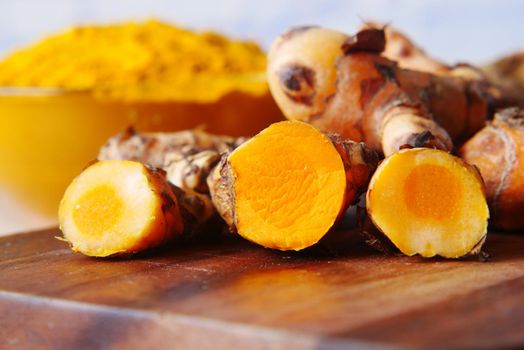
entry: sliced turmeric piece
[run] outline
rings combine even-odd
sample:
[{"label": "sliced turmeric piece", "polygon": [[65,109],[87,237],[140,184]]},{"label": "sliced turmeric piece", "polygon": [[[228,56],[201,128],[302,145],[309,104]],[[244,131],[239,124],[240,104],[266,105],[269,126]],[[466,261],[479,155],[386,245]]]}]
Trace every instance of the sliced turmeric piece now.
[{"label": "sliced turmeric piece", "polygon": [[82,172],[68,187],[60,204],[59,211],[59,223],[65,238],[71,245],[73,250],[94,257],[103,257],[135,253],[160,245],[170,239],[195,230],[199,223],[203,223],[213,216],[214,210],[210,201],[206,196],[184,192],[168,183],[163,171],[146,166],[138,162],[126,160],[108,160],[94,163]]},{"label": "sliced turmeric piece", "polygon": [[489,213],[484,192],[483,182],[477,170],[459,158],[440,150],[421,148],[400,150],[384,160],[372,177],[367,194],[366,204],[369,216],[378,229],[382,231],[401,252],[407,255],[419,254],[424,257],[432,257],[436,255],[448,258],[456,258],[479,252],[486,236]]},{"label": "sliced turmeric piece", "polygon": [[326,136],[311,125],[301,122],[286,121],[273,124],[237,148],[218,165],[208,180],[213,201],[225,221],[243,237],[264,247],[285,250],[301,250],[318,242],[330,229],[345,211],[350,203],[354,202],[365,189],[378,160],[376,153],[369,150],[363,144],[350,141],[344,141],[337,137]]}]

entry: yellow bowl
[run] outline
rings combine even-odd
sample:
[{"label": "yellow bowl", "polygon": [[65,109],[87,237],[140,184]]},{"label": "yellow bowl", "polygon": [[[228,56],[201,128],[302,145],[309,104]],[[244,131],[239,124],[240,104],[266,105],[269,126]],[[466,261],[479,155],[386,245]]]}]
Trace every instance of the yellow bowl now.
[{"label": "yellow bowl", "polygon": [[137,102],[113,101],[98,99],[87,93],[65,91],[57,89],[33,88],[0,88],[0,194],[8,192],[24,205],[30,206],[43,215],[55,216],[58,203],[67,185],[85,166],[88,162],[96,157],[100,146],[111,136],[132,125],[141,131],[172,131],[198,127],[202,127],[207,131],[237,136],[254,134],[271,123],[282,119],[281,114],[268,92],[261,96],[234,92],[213,103],[177,102]]}]

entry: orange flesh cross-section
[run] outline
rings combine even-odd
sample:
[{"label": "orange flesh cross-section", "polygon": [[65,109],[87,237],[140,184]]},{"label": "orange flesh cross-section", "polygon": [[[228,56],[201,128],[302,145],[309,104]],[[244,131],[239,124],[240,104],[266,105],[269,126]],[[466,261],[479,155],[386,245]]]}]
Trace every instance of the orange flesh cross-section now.
[{"label": "orange flesh cross-section", "polygon": [[444,220],[449,218],[457,210],[458,204],[462,197],[461,188],[457,178],[451,171],[441,165],[421,164],[413,169],[406,178],[404,185],[404,201],[408,209],[417,216],[423,218],[431,218],[437,220]]},{"label": "orange flesh cross-section", "polygon": [[236,224],[239,234],[252,241],[266,247],[284,250],[300,250],[315,243],[324,236],[334,223],[344,205],[344,197],[346,184],[344,167],[341,158],[329,139],[309,124],[288,121],[274,124],[232,153],[229,159],[235,178],[234,184],[235,200]]},{"label": "orange flesh cross-section", "polygon": [[489,214],[481,178],[473,167],[454,156],[439,150],[417,148],[397,152],[383,161],[371,179],[366,202],[368,213],[375,224],[391,241],[400,251],[407,255],[419,254],[425,257],[439,256],[455,258],[468,254],[486,236]]},{"label": "orange flesh cross-section", "polygon": [[81,196],[77,201],[73,209],[73,219],[80,232],[87,236],[92,238],[99,237],[116,225],[120,219],[124,205],[113,187],[108,185],[102,184],[90,190]]},{"label": "orange flesh cross-section", "polygon": [[[169,226],[174,232],[166,231],[168,227],[165,217],[162,210],[163,198],[159,194],[163,189],[163,182],[158,178],[143,165],[137,162],[122,160],[110,160],[97,162],[85,169],[70,185],[66,190],[59,209],[59,222],[65,238],[71,245],[73,250],[89,256],[103,257],[141,251],[153,246],[162,241],[168,234],[175,234],[179,232],[180,227]],[[180,222],[181,217],[176,217],[175,221]]]}]

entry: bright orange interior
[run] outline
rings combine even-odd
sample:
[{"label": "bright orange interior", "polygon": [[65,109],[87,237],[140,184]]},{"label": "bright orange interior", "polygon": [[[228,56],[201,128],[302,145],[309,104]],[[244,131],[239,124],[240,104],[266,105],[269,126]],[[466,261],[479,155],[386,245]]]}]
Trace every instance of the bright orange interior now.
[{"label": "bright orange interior", "polygon": [[443,220],[449,218],[456,210],[462,194],[461,188],[456,175],[454,174],[444,166],[431,164],[421,164],[411,170],[404,183],[404,201],[407,208],[415,215],[422,218],[432,218],[438,220]]},{"label": "bright orange interior", "polygon": [[73,220],[80,231],[84,234],[93,238],[102,236],[106,232],[111,229],[120,221],[124,205],[122,201],[113,187],[108,185],[103,184],[95,187],[84,194],[77,200],[73,210]]},{"label": "bright orange interior", "polygon": [[234,183],[236,219],[237,229],[240,235],[265,247],[287,250],[300,250],[317,242],[333,225],[343,206],[346,182],[344,167],[340,157],[330,140],[310,125],[300,122],[287,121],[274,124],[232,153],[229,160],[236,177]]}]

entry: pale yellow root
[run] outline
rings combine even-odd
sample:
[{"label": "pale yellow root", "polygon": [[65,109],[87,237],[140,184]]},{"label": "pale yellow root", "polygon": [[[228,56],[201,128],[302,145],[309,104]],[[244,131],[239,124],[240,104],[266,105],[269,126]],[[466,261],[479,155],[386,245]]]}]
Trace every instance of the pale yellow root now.
[{"label": "pale yellow root", "polygon": [[[194,194],[186,194],[168,183],[163,172],[134,161],[120,160],[109,160],[96,162],[83,171],[68,187],[60,204],[59,211],[59,223],[65,239],[71,244],[73,250],[94,257],[103,257],[136,253],[156,246],[196,228],[195,223],[203,223],[215,213],[207,197]],[[186,196],[191,196],[189,201]]]},{"label": "pale yellow root", "polygon": [[382,231],[401,252],[407,255],[419,254],[424,257],[431,257],[437,255],[448,258],[455,258],[478,252],[486,236],[489,213],[482,180],[477,170],[460,159],[443,151],[423,148],[402,150],[385,159],[372,177],[367,194],[367,206],[368,214],[377,227]]}]

